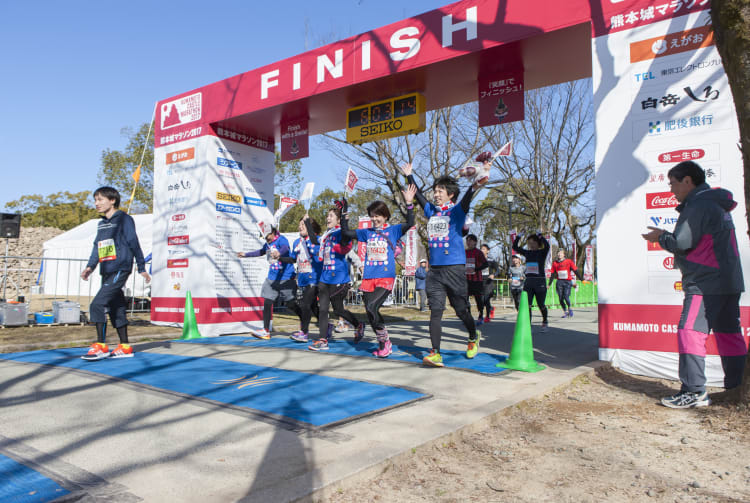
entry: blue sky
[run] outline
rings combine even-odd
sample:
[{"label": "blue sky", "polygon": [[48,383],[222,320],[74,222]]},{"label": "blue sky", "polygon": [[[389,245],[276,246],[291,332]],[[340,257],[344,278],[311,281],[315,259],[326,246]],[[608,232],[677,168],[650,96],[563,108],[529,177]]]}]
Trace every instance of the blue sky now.
[{"label": "blue sky", "polygon": [[[316,2],[293,0],[274,2],[228,0],[221,2],[131,0],[127,2],[98,1],[0,1],[0,117],[0,212],[6,203],[24,195],[95,189],[103,149],[122,149],[126,142],[120,131],[124,126],[136,127],[151,118],[154,102],[309,50],[320,45],[376,28],[449,4],[451,0],[398,2],[370,0],[325,0]],[[317,149],[314,137],[311,142],[311,157],[303,161],[303,174],[308,181],[316,181],[316,191],[335,175],[341,163]]]}]

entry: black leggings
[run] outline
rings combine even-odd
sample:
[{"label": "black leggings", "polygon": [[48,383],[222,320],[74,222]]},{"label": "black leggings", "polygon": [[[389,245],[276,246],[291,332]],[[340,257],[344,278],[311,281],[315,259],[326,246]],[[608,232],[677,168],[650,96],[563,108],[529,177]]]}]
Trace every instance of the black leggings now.
[{"label": "black leggings", "polygon": [[334,315],[344,318],[348,322],[356,329],[360,323],[353,313],[345,309],[344,304],[344,300],[350,287],[349,283],[337,285],[322,283],[318,283],[319,313],[319,318],[320,338],[324,339],[328,337],[329,307],[332,306]]},{"label": "black leggings", "polygon": [[387,298],[391,291],[381,287],[376,287],[373,292],[363,292],[367,317],[372,328],[375,332],[385,330],[385,323],[380,311],[380,309]]},{"label": "black leggings", "polygon": [[547,294],[547,289],[545,283],[537,284],[529,284],[528,278],[524,289],[528,296],[529,311],[530,319],[532,315],[532,307],[533,299],[535,298],[543,319],[543,323],[547,323],[548,313],[545,303]]},{"label": "black leggings", "polygon": [[[477,294],[473,295],[477,308],[478,314],[478,318],[482,318],[482,314],[484,302],[484,295],[482,294]],[[468,308],[470,313],[471,311],[470,305],[468,302],[467,304]]]},{"label": "black leggings", "polygon": [[304,287],[300,301],[295,298],[287,303],[287,307],[293,311],[300,318],[300,327],[303,332],[308,333],[309,329],[309,325],[313,314],[319,319],[319,309],[317,301],[318,289],[317,284],[311,284]]}]

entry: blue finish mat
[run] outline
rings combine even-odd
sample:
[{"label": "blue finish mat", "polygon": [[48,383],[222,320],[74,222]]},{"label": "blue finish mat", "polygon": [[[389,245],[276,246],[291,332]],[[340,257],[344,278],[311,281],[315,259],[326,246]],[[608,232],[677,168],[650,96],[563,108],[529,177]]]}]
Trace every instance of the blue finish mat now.
[{"label": "blue finish mat", "polygon": [[[482,353],[481,349],[474,359],[467,359],[464,351],[446,350],[441,351],[444,365],[447,367],[473,371],[485,374],[498,374],[508,370],[494,365],[507,359],[505,355]],[[275,336],[268,340],[256,339],[251,336],[222,336],[176,341],[182,343],[215,344],[256,347],[293,349],[311,352],[308,348],[309,343],[300,343],[283,336]],[[377,344],[365,341],[356,344],[350,339],[333,339],[329,344],[329,349],[317,353],[331,353],[341,355],[376,358],[372,353],[377,349]],[[429,349],[412,346],[393,345],[393,353],[386,359],[422,365],[422,358],[429,353]]]},{"label": "blue finish mat", "polygon": [[124,380],[236,407],[246,408],[261,414],[279,419],[288,418],[298,422],[316,426],[326,426],[423,398],[427,395],[401,388],[223,360],[219,359],[139,352],[133,358],[107,359],[91,362],[80,359],[87,349],[76,348],[0,354],[0,359],[70,368]]},{"label": "blue finish mat", "polygon": [[0,501],[7,503],[40,503],[52,501],[70,492],[54,481],[34,470],[10,458],[0,454]]}]

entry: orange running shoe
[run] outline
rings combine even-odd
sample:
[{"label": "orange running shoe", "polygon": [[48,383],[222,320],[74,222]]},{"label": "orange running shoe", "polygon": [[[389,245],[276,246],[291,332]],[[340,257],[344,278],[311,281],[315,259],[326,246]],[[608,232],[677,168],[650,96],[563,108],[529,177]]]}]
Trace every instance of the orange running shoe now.
[{"label": "orange running shoe", "polygon": [[96,342],[91,345],[87,354],[82,356],[81,358],[88,361],[94,361],[106,358],[110,356],[110,353],[107,345],[103,343]]},{"label": "orange running shoe", "polygon": [[128,344],[119,344],[115,350],[111,354],[111,358],[122,358],[133,357],[134,353],[132,347]]}]

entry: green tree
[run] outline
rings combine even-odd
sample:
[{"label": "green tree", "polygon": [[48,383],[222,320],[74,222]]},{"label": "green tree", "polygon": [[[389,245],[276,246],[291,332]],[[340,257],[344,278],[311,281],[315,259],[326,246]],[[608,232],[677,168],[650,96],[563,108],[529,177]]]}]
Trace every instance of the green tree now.
[{"label": "green tree", "polygon": [[6,211],[22,214],[22,225],[26,227],[53,227],[63,230],[68,230],[91,219],[97,218],[98,214],[93,207],[92,193],[87,191],[77,192],[78,193],[60,192],[44,196],[35,194],[23,196],[17,200],[5,204]]},{"label": "green tree", "polygon": [[154,143],[151,136],[149,123],[143,123],[137,130],[127,127],[122,129],[121,133],[127,140],[127,144],[123,151],[106,149],[101,154],[101,166],[98,176],[99,183],[117,188],[122,197],[121,208],[127,211],[129,198],[135,183],[133,175],[139,165],[141,166],[140,177],[133,202],[131,206],[131,212],[151,212],[153,207],[153,179],[154,157]]}]

